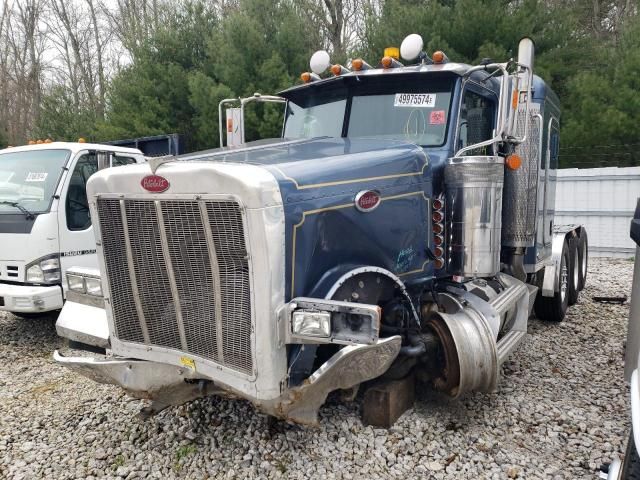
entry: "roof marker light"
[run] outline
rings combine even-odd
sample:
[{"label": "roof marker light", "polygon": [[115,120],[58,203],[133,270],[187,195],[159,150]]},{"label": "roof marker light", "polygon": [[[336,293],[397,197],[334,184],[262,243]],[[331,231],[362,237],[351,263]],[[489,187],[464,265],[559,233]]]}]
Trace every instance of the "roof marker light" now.
[{"label": "roof marker light", "polygon": [[360,71],[367,70],[373,67],[370,66],[370,65],[361,58],[358,58],[351,61],[351,68],[355,71]]},{"label": "roof marker light", "polygon": [[413,60],[419,57],[422,52],[424,45],[423,39],[420,35],[416,34],[410,34],[403,40],[400,49],[400,54],[404,60],[409,61]]},{"label": "roof marker light", "polygon": [[320,77],[314,73],[308,72],[304,72],[300,75],[300,79],[305,83],[308,83],[320,80]]},{"label": "roof marker light", "polygon": [[350,70],[349,70],[345,67],[339,64],[336,64],[331,67],[331,71],[335,77],[343,74],[350,73]]},{"label": "roof marker light", "polygon": [[310,60],[310,68],[312,72],[318,75],[322,74],[330,65],[330,57],[328,53],[324,50],[320,50],[315,52],[312,56]]},{"label": "roof marker light", "polygon": [[438,64],[447,63],[449,60],[445,53],[442,51],[438,50],[433,53],[432,58],[433,63]]},{"label": "roof marker light", "polygon": [[36,144],[43,144],[44,142],[40,139],[39,138],[36,142]]},{"label": "roof marker light", "polygon": [[387,69],[401,67],[404,65],[397,60],[390,56],[386,56],[382,58],[381,63],[382,68]]},{"label": "roof marker light", "polygon": [[84,138],[80,137],[77,142],[80,143],[86,143],[86,140]]}]

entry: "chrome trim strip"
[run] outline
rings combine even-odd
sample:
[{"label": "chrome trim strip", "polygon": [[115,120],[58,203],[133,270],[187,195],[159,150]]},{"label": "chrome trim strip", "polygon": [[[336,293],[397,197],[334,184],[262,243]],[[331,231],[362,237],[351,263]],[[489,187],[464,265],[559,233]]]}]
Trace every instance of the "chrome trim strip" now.
[{"label": "chrome trim strip", "polygon": [[159,200],[154,200],[154,203],[156,211],[161,242],[161,246],[166,266],[167,277],[169,281],[174,304],[174,308],[176,315],[176,321],[180,337],[181,346],[184,351],[189,351],[183,322],[181,304],[171,258],[169,250],[167,237],[161,205]]},{"label": "chrome trim strip", "polygon": [[131,249],[131,245],[126,214],[125,201],[121,199],[119,200],[126,250],[126,256],[129,267],[129,274],[132,287],[132,292],[137,314],[138,314],[144,340],[146,344],[150,344],[151,342],[144,312],[140,299],[140,294],[138,288],[137,280],[135,272],[133,254]]},{"label": "chrome trim strip", "polygon": [[215,248],[215,244],[213,240],[213,234],[211,228],[210,221],[205,202],[199,199],[198,203],[201,215],[202,222],[206,233],[206,241],[210,259],[210,263],[212,271],[215,302],[214,314],[216,329],[216,339],[218,354],[218,363],[224,363],[223,337],[222,318],[222,308],[221,310],[222,297],[220,287],[220,276],[217,253]]}]

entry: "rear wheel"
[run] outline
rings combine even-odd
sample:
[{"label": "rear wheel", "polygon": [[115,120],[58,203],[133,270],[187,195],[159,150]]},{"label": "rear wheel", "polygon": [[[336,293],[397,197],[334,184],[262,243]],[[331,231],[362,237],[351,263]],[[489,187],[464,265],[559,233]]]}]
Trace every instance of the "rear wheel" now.
[{"label": "rear wheel", "polygon": [[580,236],[578,240],[578,253],[580,268],[579,272],[578,287],[579,290],[583,290],[586,284],[587,273],[588,267],[588,239],[586,230],[582,228]]},{"label": "rear wheel", "polygon": [[544,297],[539,292],[534,305],[535,312],[537,317],[542,320],[557,322],[564,320],[568,306],[568,287],[570,280],[570,259],[568,242],[564,241],[558,273],[558,291],[554,293],[554,297]]},{"label": "rear wheel", "polygon": [[570,264],[571,266],[569,274],[569,279],[567,293],[568,291],[568,304],[573,305],[578,302],[579,292],[579,277],[581,265],[578,252],[579,248],[579,240],[577,236],[569,240],[569,250]]}]

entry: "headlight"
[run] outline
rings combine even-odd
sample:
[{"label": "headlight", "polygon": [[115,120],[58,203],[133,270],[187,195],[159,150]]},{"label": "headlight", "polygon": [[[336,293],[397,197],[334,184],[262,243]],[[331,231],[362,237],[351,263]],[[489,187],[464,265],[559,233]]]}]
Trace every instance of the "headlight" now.
[{"label": "headlight", "polygon": [[379,327],[381,311],[377,305],[362,304],[324,299],[299,297],[292,300],[281,312],[286,312],[290,323],[285,333],[287,343],[331,343],[347,345],[375,343],[379,337]]},{"label": "headlight", "polygon": [[75,291],[81,293],[85,293],[85,286],[84,277],[80,275],[70,274],[66,274],[67,282],[69,290]]},{"label": "headlight", "polygon": [[293,313],[292,320],[292,330],[295,335],[305,335],[321,337],[329,337],[331,332],[331,314],[327,312],[311,311],[303,310],[298,310]]},{"label": "headlight", "polygon": [[75,267],[68,270],[66,274],[68,289],[71,291],[95,296],[102,297],[101,279],[92,270],[80,267]]},{"label": "headlight", "polygon": [[31,283],[60,283],[61,277],[59,254],[55,253],[41,258],[26,266],[26,282]]},{"label": "headlight", "polygon": [[98,296],[102,296],[101,279],[93,277],[85,277],[86,293],[90,295]]}]

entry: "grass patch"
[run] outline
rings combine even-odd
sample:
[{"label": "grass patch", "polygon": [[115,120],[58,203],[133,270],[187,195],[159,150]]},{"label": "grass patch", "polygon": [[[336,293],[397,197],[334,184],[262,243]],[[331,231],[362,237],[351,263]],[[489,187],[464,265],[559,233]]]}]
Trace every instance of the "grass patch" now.
[{"label": "grass patch", "polygon": [[176,461],[174,465],[174,471],[180,471],[182,467],[182,461],[187,457],[197,453],[198,450],[196,446],[192,444],[187,444],[189,445],[184,445],[180,447],[176,450]]},{"label": "grass patch", "polygon": [[124,466],[125,462],[125,459],[123,455],[121,454],[115,458],[115,459],[112,465],[112,469],[116,471],[119,467]]}]

